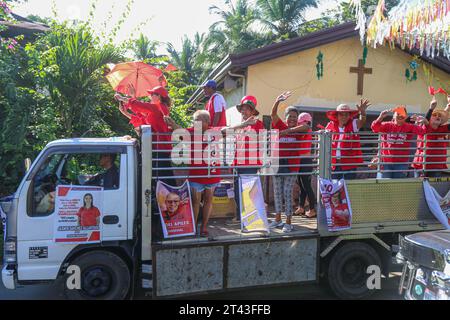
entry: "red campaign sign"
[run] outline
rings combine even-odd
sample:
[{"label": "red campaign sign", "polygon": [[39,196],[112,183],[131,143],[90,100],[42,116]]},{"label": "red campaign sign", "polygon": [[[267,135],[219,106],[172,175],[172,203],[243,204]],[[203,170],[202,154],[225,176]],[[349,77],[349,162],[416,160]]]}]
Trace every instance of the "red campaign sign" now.
[{"label": "red campaign sign", "polygon": [[322,198],[322,203],[324,207],[327,219],[328,230],[331,232],[349,229],[351,228],[352,220],[352,213],[350,201],[344,180],[328,180],[320,178],[320,190]]},{"label": "red campaign sign", "polygon": [[170,238],[195,235],[196,231],[190,193],[189,183],[187,180],[181,187],[172,187],[158,180],[156,191],[158,204],[161,220],[163,230],[164,238]]}]

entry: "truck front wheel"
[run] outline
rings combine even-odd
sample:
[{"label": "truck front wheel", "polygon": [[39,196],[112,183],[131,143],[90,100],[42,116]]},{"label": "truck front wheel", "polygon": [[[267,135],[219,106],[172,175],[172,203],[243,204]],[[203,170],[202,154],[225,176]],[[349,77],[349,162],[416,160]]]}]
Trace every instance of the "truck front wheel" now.
[{"label": "truck front wheel", "polygon": [[377,266],[381,267],[381,260],[376,250],[366,243],[358,242],[350,242],[345,244],[336,251],[329,262],[328,271],[328,281],[332,290],[339,298],[346,299],[361,299],[366,298],[373,293],[374,290],[370,290],[367,284],[367,281],[370,274],[367,271],[369,266]]},{"label": "truck front wheel", "polygon": [[74,275],[66,275],[64,283],[65,294],[68,299],[79,300],[117,300],[125,298],[129,290],[131,278],[129,269],[125,262],[116,254],[106,251],[91,251],[81,255],[73,260],[71,264],[79,267],[80,273],[80,289],[72,288],[68,285],[68,281],[74,281],[68,278]]}]

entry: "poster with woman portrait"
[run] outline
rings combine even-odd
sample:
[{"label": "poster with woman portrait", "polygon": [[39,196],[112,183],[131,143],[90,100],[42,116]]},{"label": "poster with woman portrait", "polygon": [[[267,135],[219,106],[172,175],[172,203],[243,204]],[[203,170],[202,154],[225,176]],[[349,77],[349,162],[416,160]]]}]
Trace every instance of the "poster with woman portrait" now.
[{"label": "poster with woman portrait", "polygon": [[319,179],[322,202],[325,209],[327,220],[328,229],[330,232],[351,229],[352,217],[351,205],[346,186],[344,179],[338,180]]},{"label": "poster with woman portrait", "polygon": [[65,186],[61,185],[57,187],[55,203],[54,238],[54,242],[75,244],[86,243],[97,243],[101,241],[101,221],[103,209],[103,188],[92,186]]},{"label": "poster with woman portrait", "polygon": [[165,238],[171,238],[195,235],[196,233],[196,229],[191,200],[189,182],[186,180],[182,186],[178,187],[173,187],[158,180],[156,191],[159,210],[164,237]]}]

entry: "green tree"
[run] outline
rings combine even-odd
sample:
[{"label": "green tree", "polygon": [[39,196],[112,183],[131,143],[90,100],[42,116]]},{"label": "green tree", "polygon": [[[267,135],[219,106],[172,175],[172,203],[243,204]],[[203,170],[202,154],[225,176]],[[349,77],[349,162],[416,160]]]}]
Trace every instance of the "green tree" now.
[{"label": "green tree", "polygon": [[204,34],[196,33],[193,40],[190,39],[186,36],[183,37],[181,51],[177,51],[171,43],[168,44],[167,51],[170,57],[170,62],[179,69],[186,73],[186,79],[185,79],[187,83],[197,83],[201,74],[202,74],[201,66],[199,66],[199,59],[198,59],[203,41],[204,41]]},{"label": "green tree", "polygon": [[257,6],[260,13],[259,16],[259,21],[268,28],[269,31],[273,34],[276,39],[288,38],[292,38],[296,37],[298,28],[301,23],[305,22],[304,13],[306,10],[312,7],[317,7],[317,2],[314,0],[257,0]]},{"label": "green tree", "polygon": [[[82,25],[71,27],[66,23],[60,25],[53,21],[51,31],[43,36],[36,43],[27,45],[27,51],[32,59],[31,67],[37,76],[40,87],[48,92],[50,98],[56,109],[57,116],[63,129],[62,136],[68,137],[81,136],[93,128],[102,128],[101,116],[99,112],[111,102],[99,99],[105,89],[103,85],[104,79],[103,68],[106,63],[122,61],[121,52],[111,44],[99,46],[92,33],[86,25]],[[113,92],[108,90],[112,98]]]},{"label": "green tree", "polygon": [[142,61],[159,57],[160,55],[156,54],[159,44],[157,41],[152,41],[146,36],[141,33],[138,39],[132,41],[131,45],[131,49],[136,59]]},{"label": "green tree", "polygon": [[251,6],[247,0],[237,0],[235,5],[232,1],[229,0],[225,1],[226,6],[225,10],[215,6],[210,6],[210,12],[220,16],[220,20],[212,24],[209,29],[209,33],[205,41],[204,51],[208,58],[202,57],[205,64],[205,69],[210,69],[211,65],[215,65],[229,53],[237,53],[253,49],[265,44],[268,42],[268,38],[262,34],[256,31],[257,11]]}]

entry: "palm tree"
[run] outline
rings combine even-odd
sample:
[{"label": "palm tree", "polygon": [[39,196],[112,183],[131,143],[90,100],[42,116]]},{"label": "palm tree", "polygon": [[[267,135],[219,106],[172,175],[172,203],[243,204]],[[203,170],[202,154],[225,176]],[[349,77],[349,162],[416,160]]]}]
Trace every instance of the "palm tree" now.
[{"label": "palm tree", "polygon": [[134,55],[137,60],[143,61],[159,57],[160,56],[156,54],[156,51],[158,46],[158,42],[149,40],[146,36],[141,33],[138,39],[134,40],[131,46]]},{"label": "palm tree", "polygon": [[275,38],[291,38],[296,37],[298,28],[301,23],[305,22],[304,13],[306,9],[313,7],[317,7],[317,3],[316,0],[257,0],[257,4],[260,14],[259,20],[264,25],[274,34]]},{"label": "palm tree", "polygon": [[266,43],[267,39],[262,35],[255,31],[256,29],[257,13],[255,9],[250,6],[247,0],[237,0],[235,5],[229,0],[225,1],[227,7],[225,10],[215,6],[210,6],[210,12],[214,14],[218,15],[222,18],[211,25],[205,44],[205,50],[214,53],[209,60],[209,62],[216,63],[222,59],[228,53],[237,53],[258,47]]},{"label": "palm tree", "polygon": [[168,44],[167,50],[170,56],[171,63],[181,70],[187,74],[187,82],[192,83],[197,83],[199,79],[201,72],[198,61],[198,57],[200,52],[200,47],[204,40],[204,34],[196,33],[193,40],[191,40],[186,36],[183,37],[182,42],[182,47],[181,51],[177,51],[171,43]]}]

